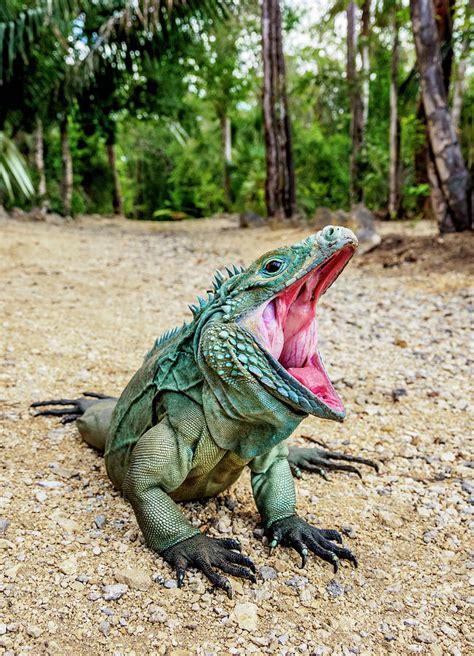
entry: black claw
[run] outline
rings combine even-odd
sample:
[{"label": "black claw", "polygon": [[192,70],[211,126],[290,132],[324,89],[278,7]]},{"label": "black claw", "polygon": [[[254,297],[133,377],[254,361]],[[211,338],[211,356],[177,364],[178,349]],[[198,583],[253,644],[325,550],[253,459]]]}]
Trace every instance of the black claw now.
[{"label": "black claw", "polygon": [[61,423],[65,425],[66,424],[74,422],[78,417],[80,413],[76,413],[72,414],[68,414],[61,417]]},{"label": "black claw", "polygon": [[357,560],[350,550],[342,546],[342,539],[339,533],[334,530],[318,529],[313,527],[300,518],[294,515],[274,522],[267,532],[267,536],[270,541],[270,548],[275,545],[277,533],[282,546],[292,547],[301,555],[301,569],[305,566],[309,549],[315,554],[332,565],[336,574],[341,560],[349,560],[357,567]]},{"label": "black claw", "polygon": [[34,402],[29,406],[33,408],[53,405],[70,405],[74,406],[77,402],[76,400],[66,399],[56,399],[53,400]]},{"label": "black claw", "polygon": [[302,569],[306,566],[307,560],[307,552],[308,551],[304,550],[301,555],[302,559],[300,567]]},{"label": "black claw", "polygon": [[73,416],[77,417],[78,415],[82,414],[79,409],[73,408],[64,408],[66,409],[50,410],[43,410],[38,412],[33,415],[36,416],[56,416],[60,417],[65,416]]},{"label": "black claw", "polygon": [[354,462],[372,467],[378,471],[378,464],[374,461],[370,459],[365,458],[358,456],[336,452],[326,451],[321,451],[321,454],[326,458],[330,460],[340,460],[348,462]]},{"label": "black claw", "polygon": [[315,448],[308,448],[290,447],[290,453],[288,459],[293,473],[302,469],[317,473],[325,478],[325,470],[340,471],[344,471],[355,474],[362,478],[361,473],[358,468],[352,465],[345,465],[344,462],[352,462],[369,466],[379,472],[379,465],[375,461],[358,456],[354,456]]},{"label": "black claw", "polygon": [[177,576],[177,584],[178,588],[181,588],[183,584],[185,575],[185,568],[178,568],[176,572]]},{"label": "black claw", "polygon": [[252,560],[248,557],[240,553],[230,552],[227,556],[228,560],[236,564],[241,565],[249,569],[253,572],[256,573],[256,568]]},{"label": "black claw", "polygon": [[92,398],[101,399],[111,399],[116,398],[104,394],[92,392],[83,392],[83,396]]},{"label": "black claw", "polygon": [[218,539],[211,538],[205,535],[199,534],[180,542],[165,550],[162,554],[165,559],[176,571],[178,587],[182,586],[186,570],[188,566],[198,569],[207,577],[214,587],[222,589],[232,598],[232,587],[229,580],[214,569],[218,568],[229,574],[250,580],[255,583],[255,566],[249,558],[235,550],[241,546],[236,540],[226,538]]},{"label": "black claw", "polygon": [[269,556],[271,556],[274,550],[278,545],[278,540],[279,539],[273,538],[271,542],[269,544]]}]

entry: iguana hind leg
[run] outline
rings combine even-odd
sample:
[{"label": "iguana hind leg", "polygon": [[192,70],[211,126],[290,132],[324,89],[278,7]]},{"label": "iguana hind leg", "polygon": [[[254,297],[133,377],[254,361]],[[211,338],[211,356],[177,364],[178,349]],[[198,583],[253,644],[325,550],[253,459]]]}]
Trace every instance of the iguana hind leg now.
[{"label": "iguana hind leg", "polygon": [[314,447],[308,448],[290,447],[288,459],[293,475],[300,479],[302,475],[302,470],[317,473],[326,478],[326,471],[343,471],[354,473],[362,479],[362,476],[359,469],[353,465],[344,463],[354,463],[366,465],[373,468],[378,472],[380,467],[375,461],[361,457],[319,449]]},{"label": "iguana hind leg", "polygon": [[82,437],[89,445],[101,450],[105,449],[105,442],[112,413],[117,401],[115,397],[105,395],[92,392],[85,392],[83,397],[76,399],[56,399],[31,403],[31,408],[46,408],[35,413],[35,416],[55,416],[60,417],[63,424],[69,423],[77,420],[77,427]]},{"label": "iguana hind leg", "polygon": [[[117,398],[94,392],[84,392],[82,397],[75,399],[57,399],[35,402],[30,405],[31,408],[45,407],[46,409],[35,413],[35,416],[56,416],[63,417],[62,423],[67,423],[73,421],[78,417],[84,414],[88,408],[97,403],[97,400],[111,399],[115,400]],[[52,409],[48,409],[48,406],[63,406],[60,408]]]}]

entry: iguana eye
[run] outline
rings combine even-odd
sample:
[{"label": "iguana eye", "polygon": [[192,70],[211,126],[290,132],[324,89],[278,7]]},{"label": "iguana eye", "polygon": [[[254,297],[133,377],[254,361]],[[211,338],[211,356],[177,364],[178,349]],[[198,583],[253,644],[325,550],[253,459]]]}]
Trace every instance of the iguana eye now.
[{"label": "iguana eye", "polygon": [[266,272],[271,274],[276,273],[281,269],[284,263],[280,260],[274,259],[267,261],[263,267]]}]

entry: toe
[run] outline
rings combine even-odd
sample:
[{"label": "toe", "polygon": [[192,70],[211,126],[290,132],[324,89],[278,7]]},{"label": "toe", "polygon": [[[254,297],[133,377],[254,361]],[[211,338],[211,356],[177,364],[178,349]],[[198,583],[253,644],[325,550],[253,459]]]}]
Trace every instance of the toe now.
[{"label": "toe", "polygon": [[328,540],[336,542],[340,544],[343,542],[342,537],[339,532],[335,530],[322,529],[319,531],[322,536]]},{"label": "toe", "polygon": [[255,573],[256,572],[256,568],[252,560],[248,557],[240,553],[231,552],[226,555],[227,560],[231,562],[236,564],[241,565],[249,569]]},{"label": "toe", "polygon": [[219,538],[215,540],[217,544],[225,549],[240,551],[241,551],[241,547],[240,542],[234,539],[228,538]]}]

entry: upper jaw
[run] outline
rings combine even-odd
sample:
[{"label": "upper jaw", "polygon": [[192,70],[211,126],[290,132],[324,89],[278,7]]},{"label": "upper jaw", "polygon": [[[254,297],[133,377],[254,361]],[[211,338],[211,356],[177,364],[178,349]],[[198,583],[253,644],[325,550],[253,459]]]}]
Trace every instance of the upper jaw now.
[{"label": "upper jaw", "polygon": [[341,421],[345,415],[345,410],[341,400],[332,385],[323,367],[318,350],[316,307],[318,299],[336,279],[352,256],[357,245],[357,241],[351,232],[342,228],[343,233],[335,244],[327,244],[325,257],[321,258],[322,247],[318,248],[318,255],[293,279],[287,282],[286,286],[244,318],[239,323],[241,327],[252,334],[269,359],[275,374],[296,392],[298,409],[322,417]]}]

